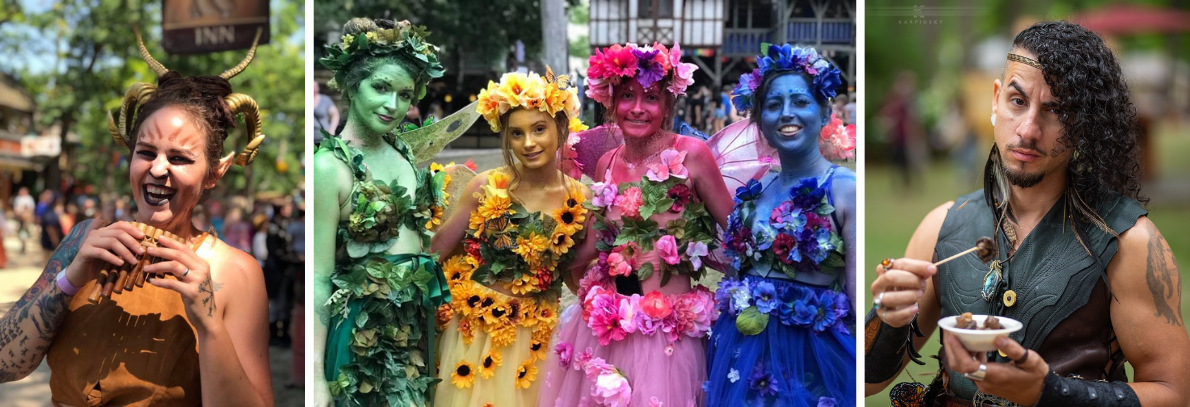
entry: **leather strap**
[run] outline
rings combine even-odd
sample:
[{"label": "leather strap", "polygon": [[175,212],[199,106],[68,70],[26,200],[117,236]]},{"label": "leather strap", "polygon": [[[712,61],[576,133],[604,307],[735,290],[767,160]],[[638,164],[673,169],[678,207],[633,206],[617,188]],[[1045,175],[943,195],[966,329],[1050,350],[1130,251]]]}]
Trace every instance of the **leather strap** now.
[{"label": "leather strap", "polygon": [[894,377],[899,373],[904,363],[905,356],[919,365],[926,364],[920,360],[921,356],[916,350],[913,341],[914,336],[924,337],[917,325],[916,317],[908,324],[899,328],[895,328],[885,323],[876,316],[877,309],[873,307],[865,317],[865,337],[868,343],[865,344],[865,383],[881,383]]}]

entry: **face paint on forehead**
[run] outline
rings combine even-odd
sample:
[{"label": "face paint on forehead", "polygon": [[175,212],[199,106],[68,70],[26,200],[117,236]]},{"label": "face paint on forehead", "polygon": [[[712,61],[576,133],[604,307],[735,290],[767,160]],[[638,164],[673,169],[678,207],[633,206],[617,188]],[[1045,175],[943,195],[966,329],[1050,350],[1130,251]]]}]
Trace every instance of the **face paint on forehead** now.
[{"label": "face paint on forehead", "polygon": [[783,89],[774,87],[768,93],[767,97],[776,97],[790,95],[788,96],[797,95],[811,95],[809,89],[802,87],[792,87]]}]

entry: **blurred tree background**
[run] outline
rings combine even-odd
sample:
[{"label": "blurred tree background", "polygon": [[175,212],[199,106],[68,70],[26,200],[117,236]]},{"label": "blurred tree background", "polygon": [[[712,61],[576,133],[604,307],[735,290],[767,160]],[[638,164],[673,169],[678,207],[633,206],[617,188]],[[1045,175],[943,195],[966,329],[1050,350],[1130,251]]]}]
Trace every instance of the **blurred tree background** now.
[{"label": "blurred tree background", "polygon": [[[0,70],[16,79],[36,101],[35,128],[39,130],[58,124],[59,134],[76,133],[81,141],[76,145],[63,144],[63,154],[43,171],[47,188],[56,189],[62,176],[73,176],[76,183],[95,186],[97,192],[128,194],[127,151],[116,147],[106,127],[107,111],[117,112],[125,91],[135,82],[156,83],[156,78],[138,54],[133,28],[139,28],[150,52],[165,66],[184,75],[214,75],[235,65],[245,56],[246,50],[196,55],[166,55],[161,46],[161,1],[148,0],[67,0],[46,4],[15,0],[4,0],[0,8],[0,46],[6,56],[0,60]],[[251,66],[230,81],[235,92],[251,95],[259,104],[266,139],[252,167],[232,167],[215,194],[252,195],[261,192],[287,193],[303,186],[304,126],[304,2],[274,0],[270,2],[271,43],[260,47]],[[241,149],[248,141],[241,121],[225,143],[225,153]]]}]

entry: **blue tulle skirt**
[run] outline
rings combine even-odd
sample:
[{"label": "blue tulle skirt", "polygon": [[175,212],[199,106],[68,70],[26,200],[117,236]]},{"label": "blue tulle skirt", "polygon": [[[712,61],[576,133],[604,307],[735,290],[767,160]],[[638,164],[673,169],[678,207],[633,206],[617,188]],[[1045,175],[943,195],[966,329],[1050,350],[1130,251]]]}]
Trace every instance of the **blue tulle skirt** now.
[{"label": "blue tulle skirt", "polygon": [[[708,380],[705,385],[708,406],[855,406],[856,355],[855,340],[849,331],[850,301],[845,294],[828,288],[747,275],[743,280],[724,280],[716,294],[721,314],[714,326],[707,350]],[[741,328],[746,332],[760,332],[753,335],[741,334]],[[745,319],[737,326],[739,318]]]}]

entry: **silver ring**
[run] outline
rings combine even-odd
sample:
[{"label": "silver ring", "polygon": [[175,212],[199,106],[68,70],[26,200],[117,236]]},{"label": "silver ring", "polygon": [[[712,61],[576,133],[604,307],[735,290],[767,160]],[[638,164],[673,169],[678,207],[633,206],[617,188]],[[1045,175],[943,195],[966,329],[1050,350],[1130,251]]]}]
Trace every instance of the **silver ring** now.
[{"label": "silver ring", "polygon": [[876,308],[883,308],[882,303],[882,298],[885,293],[886,292],[881,292],[874,298],[873,303]]},{"label": "silver ring", "polygon": [[184,278],[189,273],[190,269],[188,267],[185,271],[179,278]]},{"label": "silver ring", "polygon": [[986,364],[981,363],[977,371],[972,373],[964,373],[963,376],[970,380],[977,381],[981,381],[985,380],[986,376],[987,368]]},{"label": "silver ring", "polygon": [[885,309],[882,314],[881,317],[885,322],[886,324],[887,322],[887,313],[890,312],[886,309]]}]

